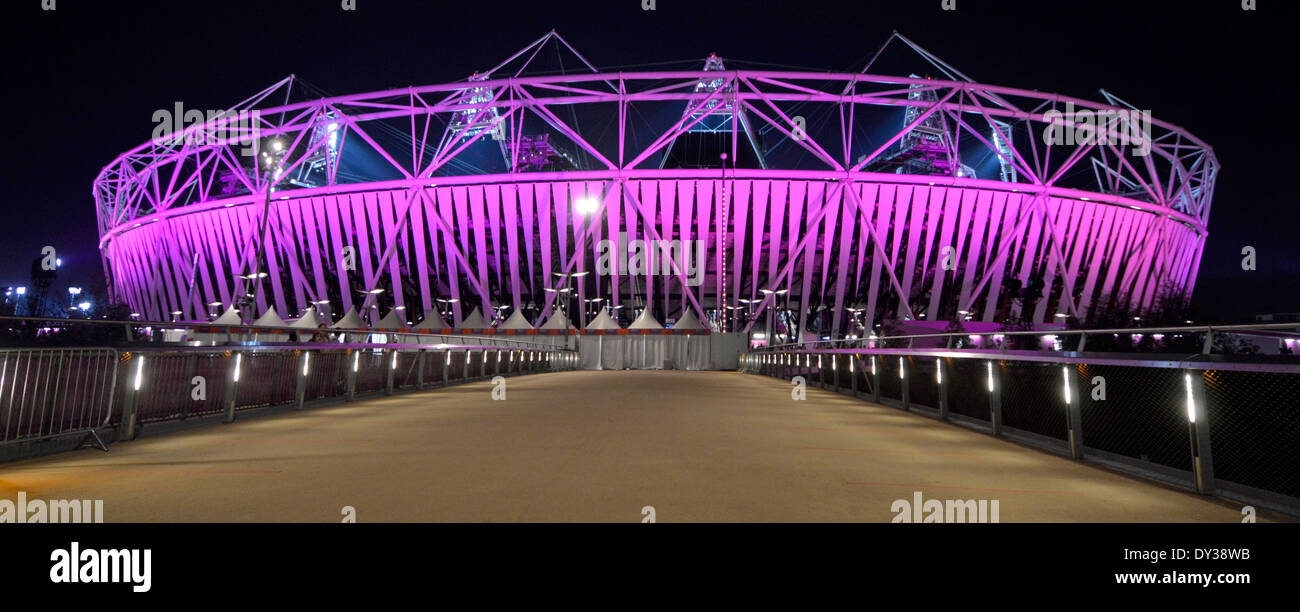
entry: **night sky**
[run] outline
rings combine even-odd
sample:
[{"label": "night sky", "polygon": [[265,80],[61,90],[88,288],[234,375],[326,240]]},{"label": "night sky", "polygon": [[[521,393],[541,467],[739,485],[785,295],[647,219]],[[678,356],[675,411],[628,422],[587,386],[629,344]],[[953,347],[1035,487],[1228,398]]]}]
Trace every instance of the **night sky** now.
[{"label": "night sky", "polygon": [[[105,163],[151,136],[153,112],[182,100],[188,108],[225,108],[291,73],[334,95],[457,80],[494,64],[554,28],[599,68],[613,68],[718,54],[725,58],[843,71],[857,71],[895,29],[979,81],[1101,100],[1101,87],[1197,135],[1214,147],[1222,167],[1210,222],[1210,236],[1192,306],[1202,322],[1247,320],[1257,313],[1300,311],[1300,223],[1295,146],[1300,128],[1288,106],[1297,102],[1296,31],[1300,9],[1294,0],[1259,0],[1256,12],[1242,11],[1240,0],[1040,2],[957,0],[957,11],[944,12],[938,0],[875,2],[692,0],[656,0],[656,11],[643,11],[640,0],[475,2],[356,0],[357,11],[344,12],[339,0],[145,1],[57,0],[56,11],[41,11],[40,0],[7,2],[3,23],[6,125],[2,180],[7,198],[0,213],[0,285],[26,284],[31,263],[44,245],[54,245],[65,262],[57,285],[103,286],[90,184]],[[1258,250],[1258,270],[1241,270],[1241,249],[1249,244]]]}]

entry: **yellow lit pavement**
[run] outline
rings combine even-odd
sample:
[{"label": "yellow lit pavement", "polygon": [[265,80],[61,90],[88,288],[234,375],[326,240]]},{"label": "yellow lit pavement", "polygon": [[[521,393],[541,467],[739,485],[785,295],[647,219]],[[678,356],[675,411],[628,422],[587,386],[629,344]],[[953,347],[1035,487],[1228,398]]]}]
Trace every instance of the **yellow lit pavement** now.
[{"label": "yellow lit pavement", "polygon": [[1000,522],[1048,521],[1241,522],[1240,510],[1228,503],[1156,485],[932,419],[810,388],[805,401],[792,401],[789,382],[731,372],[596,372],[576,371],[507,379],[505,401],[493,401],[489,382],[253,417],[114,444],[108,454],[89,449],[0,466],[0,497],[12,499],[20,489],[31,499],[103,499],[108,522],[335,522],[347,506],[355,509],[357,521],[640,522],[644,506],[653,506],[657,522],[740,521],[822,521],[889,522],[892,502],[921,493],[923,499],[998,500]]}]

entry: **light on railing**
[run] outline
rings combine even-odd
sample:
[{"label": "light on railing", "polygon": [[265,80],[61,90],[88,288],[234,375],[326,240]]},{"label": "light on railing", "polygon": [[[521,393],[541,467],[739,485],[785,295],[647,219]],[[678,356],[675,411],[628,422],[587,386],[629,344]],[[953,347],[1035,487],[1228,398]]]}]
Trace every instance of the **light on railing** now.
[{"label": "light on railing", "polygon": [[133,390],[137,391],[140,389],[142,382],[142,370],[145,357],[140,354],[133,384]]},{"label": "light on railing", "polygon": [[237,353],[235,357],[235,361],[233,375],[233,381],[238,382],[240,377],[242,361],[242,354]]},{"label": "light on railing", "polygon": [[1189,373],[1184,375],[1187,405],[1187,414],[1189,423],[1196,423],[1196,413],[1193,395],[1192,381]]},{"label": "light on railing", "polygon": [[990,393],[994,391],[994,383],[992,363],[992,361],[986,362],[987,382],[988,389]]},{"label": "light on railing", "polygon": [[304,359],[302,372],[302,376],[306,377],[308,375],[309,369],[310,358],[311,352],[304,353]]},{"label": "light on railing", "polygon": [[942,359],[936,358],[936,383],[942,384]]},{"label": "light on railing", "polygon": [[1068,405],[1072,403],[1068,366],[1062,366],[1064,396],[1065,402]]},{"label": "light on railing", "polygon": [[395,370],[397,367],[397,359],[398,355],[396,351],[394,351],[391,360],[390,369]]},{"label": "light on railing", "polygon": [[870,358],[871,368],[871,372],[874,377],[878,374],[877,369],[877,364],[874,354]]},{"label": "light on railing", "polygon": [[352,369],[354,373],[358,371],[359,367],[359,352],[354,352],[354,358],[352,366]]},{"label": "light on railing", "polygon": [[450,365],[451,361],[451,352],[447,350],[445,362],[446,365]]},{"label": "light on railing", "polygon": [[905,367],[904,358],[900,356],[899,361],[899,376],[900,380],[905,378]]}]

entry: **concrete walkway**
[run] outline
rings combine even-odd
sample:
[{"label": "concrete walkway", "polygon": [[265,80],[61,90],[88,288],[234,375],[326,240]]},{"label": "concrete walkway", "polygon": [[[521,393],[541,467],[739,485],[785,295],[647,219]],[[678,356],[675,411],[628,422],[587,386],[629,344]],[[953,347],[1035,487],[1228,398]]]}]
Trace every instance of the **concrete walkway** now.
[{"label": "concrete walkway", "polygon": [[806,401],[792,401],[788,382],[727,372],[578,372],[507,378],[507,399],[493,402],[488,382],[217,424],[113,445],[109,454],[90,449],[0,466],[0,498],[14,499],[21,489],[31,499],[103,499],[108,522],[339,522],[344,506],[354,507],[358,522],[405,521],[640,522],[644,506],[654,506],[657,521],[891,521],[895,499],[975,499],[998,500],[1000,522],[1045,521],[1241,521],[1238,507],[1152,484],[924,417],[810,388]]}]

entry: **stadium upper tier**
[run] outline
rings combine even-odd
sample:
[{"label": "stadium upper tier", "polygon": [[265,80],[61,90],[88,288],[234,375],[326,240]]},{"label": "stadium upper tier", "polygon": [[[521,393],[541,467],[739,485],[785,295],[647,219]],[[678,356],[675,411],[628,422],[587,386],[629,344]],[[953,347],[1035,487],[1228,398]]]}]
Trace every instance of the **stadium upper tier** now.
[{"label": "stadium upper tier", "polygon": [[584,315],[588,303],[628,307],[621,320],[649,303],[660,320],[676,318],[687,307],[722,330],[746,329],[778,312],[778,325],[842,336],[889,318],[1053,321],[1114,305],[1140,310],[1191,294],[1201,253],[1218,164],[1212,150],[1196,136],[1106,94],[1111,104],[973,82],[918,48],[940,77],[733,68],[711,55],[701,70],[599,71],[575,53],[584,73],[529,75],[528,62],[545,44],[568,45],[552,32],[493,69],[457,82],[291,101],[305,89],[291,77],[220,113],[185,112],[180,106],[156,116],[155,138],[119,156],[96,177],[93,189],[110,291],[147,317],[201,319],[220,308],[246,302],[293,317],[305,308],[322,307],[335,317],[354,307],[373,315],[400,307],[412,322],[448,303],[457,319],[462,304],[544,318],[558,304]]}]

